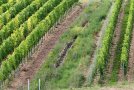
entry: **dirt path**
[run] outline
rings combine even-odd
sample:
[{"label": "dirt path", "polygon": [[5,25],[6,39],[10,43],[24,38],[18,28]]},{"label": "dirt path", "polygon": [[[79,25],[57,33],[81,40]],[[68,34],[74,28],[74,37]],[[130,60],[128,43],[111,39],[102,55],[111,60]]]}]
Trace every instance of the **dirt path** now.
[{"label": "dirt path", "polygon": [[129,82],[134,82],[134,29],[133,27],[132,40],[130,47],[129,59],[128,64],[128,69],[127,78]]},{"label": "dirt path", "polygon": [[[113,37],[111,46],[109,51],[110,55],[109,56],[108,63],[106,71],[106,77],[109,81],[112,72],[114,64],[113,66],[113,64],[116,56],[116,52],[119,41],[120,43],[120,39],[122,28],[122,23],[124,16],[124,10],[126,5],[124,4],[127,2],[123,1],[122,8],[121,6],[120,14],[119,14],[117,23],[115,29]],[[120,72],[119,77],[121,80],[122,73],[121,74]]]},{"label": "dirt path", "polygon": [[35,51],[35,53],[30,57],[32,58],[20,68],[19,75],[17,77],[16,76],[12,82],[11,80],[11,85],[9,85],[8,89],[5,90],[16,90],[17,88],[18,87],[27,83],[27,79],[30,79],[31,81],[32,78],[41,66],[44,60],[44,59],[48,54],[54,47],[56,43],[59,39],[60,37],[67,29],[80,14],[82,11],[84,9],[79,6],[75,6],[69,13],[66,17],[61,23],[57,25],[54,31],[50,33],[48,33],[47,38],[44,39],[42,44],[39,47],[37,51]]}]

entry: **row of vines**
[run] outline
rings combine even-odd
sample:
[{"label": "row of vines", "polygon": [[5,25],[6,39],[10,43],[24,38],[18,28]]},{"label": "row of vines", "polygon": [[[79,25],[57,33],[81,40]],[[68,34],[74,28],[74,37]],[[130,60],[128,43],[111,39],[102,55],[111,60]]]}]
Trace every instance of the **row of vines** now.
[{"label": "row of vines", "polygon": [[[6,11],[5,13],[3,13],[0,15],[0,30],[3,26],[6,25],[10,20],[16,16],[16,14],[18,14],[20,11],[27,7],[27,5],[29,5],[31,2],[33,2],[33,0],[20,0],[19,2],[12,6],[9,10]],[[36,1],[36,0],[35,0]],[[37,1],[38,1],[38,0]],[[44,0],[43,1],[44,1]]]},{"label": "row of vines", "polygon": [[0,6],[3,4],[7,3],[11,0],[0,0]]},{"label": "row of vines", "polygon": [[21,0],[9,0],[9,2],[1,5],[0,8],[0,15],[5,12],[16,3],[17,3]]},{"label": "row of vines", "polygon": [[10,22],[9,21],[7,25],[3,26],[3,27],[0,31],[0,45],[3,41],[4,40],[11,35],[12,32],[20,27],[21,24],[23,23],[33,14],[41,7],[42,7],[43,4],[46,3],[47,0],[38,0],[36,1],[35,1],[28,6],[24,9],[18,14],[17,14],[15,18],[13,18]]},{"label": "row of vines", "polygon": [[[21,41],[25,39],[28,34],[32,32],[32,31],[41,20],[45,18],[43,17],[46,17],[49,12],[63,0],[59,0],[58,2],[54,0],[50,0],[48,1],[34,14],[30,17],[29,18],[29,19],[20,26],[19,29],[13,29],[14,31],[13,35],[12,33],[11,36],[4,40],[2,44],[0,46],[0,54],[1,52],[0,61],[1,61],[9,54],[12,52],[13,52],[14,48],[18,46],[21,42]],[[10,31],[12,30],[11,28]],[[8,30],[7,32],[9,32]],[[6,34],[7,36],[7,33]]]},{"label": "row of vines", "polygon": [[134,0],[131,0],[130,2],[130,6],[128,19],[126,23],[127,26],[126,27],[124,36],[123,41],[122,48],[121,57],[121,61],[122,67],[124,71],[124,74],[126,74],[128,65],[129,52],[131,39],[133,27],[134,20],[133,22],[134,18]]},{"label": "row of vines", "polygon": [[102,40],[102,44],[100,49],[97,55],[97,68],[99,71],[101,76],[102,75],[104,74],[104,70],[107,62],[106,58],[107,59],[109,52],[108,54],[111,43],[115,27],[115,26],[117,22],[119,12],[121,7],[122,1],[123,0],[116,0],[114,6],[111,17],[110,16],[110,20],[104,36]]},{"label": "row of vines", "polygon": [[[65,13],[74,3],[78,1],[78,0],[50,0],[44,4],[42,8],[41,8],[32,16],[26,22],[22,24],[20,28],[15,30],[13,34],[8,38],[6,39],[2,45],[6,45],[2,48],[7,47],[4,49],[9,48],[6,50],[10,50],[9,49],[10,46],[12,52],[13,50],[15,51],[10,55],[8,56],[6,60],[1,63],[0,72],[0,80],[3,81],[7,79],[13,70],[16,70],[21,62],[22,62],[23,58],[25,58],[32,49],[39,41],[49,30]],[[9,51],[5,53],[9,53],[5,55],[7,56],[10,53],[12,53]],[[7,38],[9,36],[8,34]],[[53,7],[56,6],[55,8]]]}]

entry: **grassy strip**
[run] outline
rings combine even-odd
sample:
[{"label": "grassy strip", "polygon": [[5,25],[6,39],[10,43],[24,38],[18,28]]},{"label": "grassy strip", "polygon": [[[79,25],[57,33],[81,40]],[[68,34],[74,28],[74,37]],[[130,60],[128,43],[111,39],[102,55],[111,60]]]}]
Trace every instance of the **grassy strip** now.
[{"label": "grassy strip", "polygon": [[128,19],[130,5],[130,1],[128,1],[128,5],[127,3],[124,14],[124,18],[123,18],[121,30],[122,30],[121,33],[120,39],[116,49],[116,54],[113,64],[114,65],[113,68],[112,73],[110,79],[110,83],[118,81],[118,74],[120,67],[120,63],[121,51],[123,40],[125,31],[127,24],[126,23]]},{"label": "grassy strip", "polygon": [[[83,84],[85,80],[84,74],[84,69],[87,69],[88,65],[90,64],[89,61],[91,55],[94,50],[93,51],[95,44],[94,36],[100,29],[101,28],[103,19],[105,19],[106,16],[110,5],[110,2],[106,0],[101,1],[103,2],[94,3],[86,8],[84,12],[82,14],[71,27],[69,30],[62,35],[58,43],[49,55],[42,66],[40,70],[35,77],[32,82],[31,86],[38,86],[37,84],[39,77],[41,80],[41,88],[49,90],[50,89],[62,88],[75,87],[81,87]],[[68,53],[63,64],[59,68],[55,69],[54,65],[57,61],[60,53],[65,46],[66,46],[66,43],[70,42],[76,35],[77,37],[77,38],[71,49],[68,50]],[[85,20],[89,20],[88,21],[89,26],[87,28],[83,29],[82,24]]]},{"label": "grassy strip", "polygon": [[[87,67],[91,64],[90,62],[91,56],[94,51],[96,45],[95,42],[95,37],[97,33],[98,33],[102,26],[103,22],[104,18],[105,19],[110,6],[110,1],[102,0],[103,1],[99,2],[97,7],[95,7],[97,8],[92,10],[94,10],[93,13],[86,13],[90,16],[87,18],[89,22],[89,26],[85,29],[83,31],[78,37],[72,48],[68,51],[68,55],[66,56],[64,64],[62,68],[57,71],[59,76],[62,76],[61,77],[61,79],[58,79],[58,83],[56,79],[56,87],[66,88],[71,87],[81,87],[87,78],[85,77],[85,73],[87,73],[87,71],[86,70],[90,67]],[[104,6],[105,4],[105,7],[101,7]],[[95,6],[94,4],[93,7]],[[90,9],[89,7],[88,9]],[[60,72],[60,75],[59,74]]]},{"label": "grassy strip", "polygon": [[105,19],[102,25],[101,30],[99,33],[100,38],[99,36],[96,42],[96,46],[97,45],[96,49],[93,54],[92,60],[92,64],[89,66],[88,73],[87,77],[88,76],[86,83],[88,83],[85,85],[90,86],[91,86],[93,81],[95,80],[94,77],[95,79],[97,72],[98,74],[97,69],[97,54],[98,52],[101,47],[103,37],[106,37],[104,35],[106,31],[107,26],[109,23],[110,19],[109,19],[111,16],[114,6],[114,5],[113,1],[110,0],[111,3],[109,11],[106,18]]},{"label": "grassy strip", "polygon": [[[126,82],[122,82],[120,83],[115,84],[117,85],[103,86],[103,87],[99,85],[95,85],[91,87],[86,87],[78,88],[74,88],[62,89],[63,90],[133,90],[134,86],[134,83]],[[61,89],[60,89],[60,90],[61,90]]]}]

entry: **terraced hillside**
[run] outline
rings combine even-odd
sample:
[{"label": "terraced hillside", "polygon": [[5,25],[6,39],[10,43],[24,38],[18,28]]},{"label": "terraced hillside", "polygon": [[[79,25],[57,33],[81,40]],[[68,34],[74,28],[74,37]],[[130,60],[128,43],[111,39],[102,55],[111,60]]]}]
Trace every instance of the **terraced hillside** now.
[{"label": "terraced hillside", "polygon": [[[134,16],[134,0],[1,0],[0,3],[0,90],[59,90],[78,89],[78,88],[87,90],[92,89],[99,90],[97,89],[105,90],[118,89],[115,84],[124,83],[120,87],[126,84],[133,83],[134,79],[134,68],[133,70],[134,62],[134,42],[133,26]],[[115,89],[110,86],[114,86],[115,85]],[[134,89],[132,86],[130,89]],[[124,86],[127,90],[128,88]]]}]

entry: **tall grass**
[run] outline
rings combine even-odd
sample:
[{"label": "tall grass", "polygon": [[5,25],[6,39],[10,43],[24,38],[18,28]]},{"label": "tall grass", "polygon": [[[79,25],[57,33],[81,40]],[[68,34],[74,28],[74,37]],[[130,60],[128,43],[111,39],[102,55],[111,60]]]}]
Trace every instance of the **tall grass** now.
[{"label": "tall grass", "polygon": [[[63,34],[53,50],[50,52],[47,58],[41,68],[36,75],[32,81],[31,87],[32,85],[33,87],[35,83],[36,84],[39,78],[41,78],[41,83],[42,89],[48,89],[46,90],[52,89],[56,90],[56,88],[64,88],[75,87],[79,87],[83,86],[84,81],[85,83],[86,78],[84,75],[84,70],[87,69],[90,64],[89,62],[91,57],[90,57],[94,50],[95,46],[95,40],[94,38],[96,33],[99,31],[106,16],[109,8],[110,6],[110,2],[106,0],[101,1],[103,2],[97,2],[90,4],[80,16],[74,23],[70,28],[68,31]],[[64,62],[60,67],[56,68],[55,69],[54,65],[57,61],[60,53],[65,46],[66,46],[66,43],[70,42],[76,35],[77,37],[77,38],[73,44],[73,46],[69,49],[65,58],[64,57]],[[83,28],[82,25],[82,23],[86,20],[88,20],[88,27]]]}]

